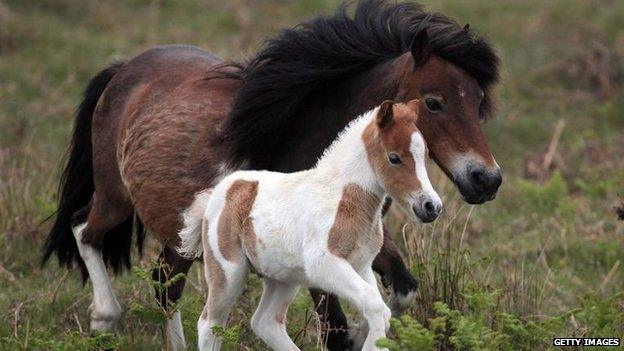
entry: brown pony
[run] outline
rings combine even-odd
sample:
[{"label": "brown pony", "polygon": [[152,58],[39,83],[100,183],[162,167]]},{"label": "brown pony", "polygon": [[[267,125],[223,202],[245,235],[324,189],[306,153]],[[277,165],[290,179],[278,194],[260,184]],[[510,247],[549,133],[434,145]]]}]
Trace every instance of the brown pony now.
[{"label": "brown pony", "polygon": [[[186,273],[193,262],[175,253],[183,212],[190,206],[197,191],[208,188],[236,168],[263,169],[286,172],[310,168],[336,136],[353,118],[386,100],[407,101],[419,98],[424,109],[417,123],[426,141],[431,157],[454,182],[467,202],[477,204],[493,199],[503,178],[479,126],[492,111],[491,90],[497,79],[498,59],[487,41],[443,15],[427,13],[417,4],[362,0],[351,17],[343,6],[334,15],[317,17],[294,28],[281,31],[247,64],[226,63],[203,50],[185,46],[155,47],[124,63],[117,63],[99,73],[89,84],[77,114],[66,166],[60,184],[60,199],[56,220],[45,243],[45,261],[55,252],[61,264],[71,266],[77,262],[85,277],[92,279],[94,297],[91,313],[92,330],[112,330],[122,311],[114,296],[106,270],[107,264],[117,271],[129,265],[133,228],[140,248],[144,228],[163,244],[162,258],[177,272]],[[373,267],[393,289],[390,305],[398,311],[410,304],[416,285],[387,234]],[[327,346],[333,351],[349,348],[346,320],[335,297],[312,290],[321,317],[329,323]],[[177,312],[167,326],[173,350],[185,347],[180,316]],[[178,282],[164,294],[172,302],[180,298],[185,281]],[[164,306],[168,306],[167,298],[158,296]],[[154,278],[165,276],[156,269]]]}]

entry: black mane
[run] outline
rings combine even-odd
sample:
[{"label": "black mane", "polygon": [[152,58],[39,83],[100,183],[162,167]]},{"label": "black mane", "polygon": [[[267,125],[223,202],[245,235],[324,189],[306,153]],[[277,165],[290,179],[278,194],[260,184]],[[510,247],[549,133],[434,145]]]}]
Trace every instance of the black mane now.
[{"label": "black mane", "polygon": [[349,78],[382,62],[399,56],[408,51],[411,41],[418,30],[426,27],[432,53],[460,67],[477,80],[486,95],[480,109],[481,118],[486,118],[492,111],[490,90],[498,78],[498,57],[486,39],[478,36],[441,13],[426,13],[420,5],[413,3],[398,3],[382,0],[361,0],[356,7],[354,16],[350,16],[348,6],[343,5],[332,16],[319,16],[292,28],[282,30],[276,37],[267,40],[263,49],[245,65],[237,65],[241,70],[233,76],[243,82],[224,130],[232,149],[233,162],[250,161],[252,167],[265,167],[269,165],[257,164],[256,159],[262,159],[272,152],[280,139],[296,119],[299,108],[310,94],[334,82]]}]

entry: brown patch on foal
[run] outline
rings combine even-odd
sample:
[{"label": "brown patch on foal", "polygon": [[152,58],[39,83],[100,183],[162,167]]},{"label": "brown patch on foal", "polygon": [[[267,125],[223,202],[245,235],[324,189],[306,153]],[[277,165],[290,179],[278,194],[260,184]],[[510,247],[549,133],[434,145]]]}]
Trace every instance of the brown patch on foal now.
[{"label": "brown patch on foal", "polygon": [[[363,189],[359,185],[353,184],[347,184],[343,190],[342,198],[339,203],[333,226],[329,232],[328,243],[328,248],[331,253],[339,257],[348,258],[356,247],[358,239],[358,234],[365,233],[376,227],[375,221],[379,221],[379,209],[381,205],[381,199],[375,195]],[[381,247],[382,236],[373,236],[373,240],[378,240]]]},{"label": "brown patch on foal", "polygon": [[[394,104],[389,101],[382,103],[375,120],[367,126],[363,133],[362,137],[367,153],[368,161],[380,177],[391,197],[398,201],[402,201],[404,195],[420,189],[421,185],[415,174],[415,161],[410,150],[412,134],[418,131],[416,124],[418,119],[416,111],[419,107],[418,100],[413,100],[405,104],[400,103]],[[388,156],[390,152],[398,154],[401,159],[402,163],[398,165],[389,164]]]},{"label": "brown patch on foal", "polygon": [[252,222],[249,216],[257,195],[258,189],[258,182],[254,181],[236,180],[227,191],[225,204],[221,213],[218,224],[218,237],[219,249],[224,258],[232,262],[237,262],[240,255],[240,251],[242,246],[248,253],[253,264],[256,260],[256,236],[254,231]]}]

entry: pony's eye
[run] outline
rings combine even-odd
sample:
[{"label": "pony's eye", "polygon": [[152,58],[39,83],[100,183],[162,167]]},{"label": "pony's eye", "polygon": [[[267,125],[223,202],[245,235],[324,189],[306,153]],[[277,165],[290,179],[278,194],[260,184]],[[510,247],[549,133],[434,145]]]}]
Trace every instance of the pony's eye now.
[{"label": "pony's eye", "polygon": [[388,159],[391,164],[396,165],[401,164],[402,162],[400,156],[395,153],[389,153],[388,155]]},{"label": "pony's eye", "polygon": [[432,113],[438,113],[442,112],[443,108],[442,102],[439,100],[435,98],[425,98],[425,105],[428,111]]}]

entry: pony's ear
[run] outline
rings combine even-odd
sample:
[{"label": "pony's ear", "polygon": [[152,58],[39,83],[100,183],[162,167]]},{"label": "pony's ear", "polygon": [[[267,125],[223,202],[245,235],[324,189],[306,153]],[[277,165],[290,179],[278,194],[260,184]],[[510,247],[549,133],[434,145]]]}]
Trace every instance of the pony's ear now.
[{"label": "pony's ear", "polygon": [[430,54],[430,46],[428,34],[426,29],[424,27],[418,31],[414,37],[410,46],[410,50],[415,63],[415,67],[418,67],[428,61]]},{"label": "pony's ear", "polygon": [[394,102],[390,100],[386,100],[381,103],[380,107],[376,117],[376,122],[380,129],[382,129],[389,125],[393,118],[393,108]]}]

